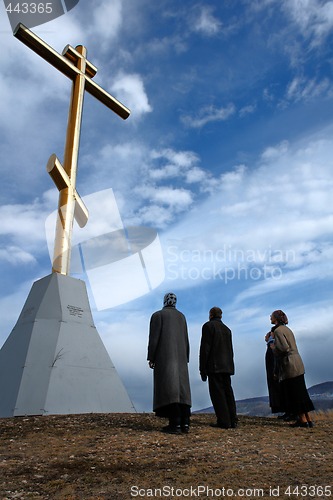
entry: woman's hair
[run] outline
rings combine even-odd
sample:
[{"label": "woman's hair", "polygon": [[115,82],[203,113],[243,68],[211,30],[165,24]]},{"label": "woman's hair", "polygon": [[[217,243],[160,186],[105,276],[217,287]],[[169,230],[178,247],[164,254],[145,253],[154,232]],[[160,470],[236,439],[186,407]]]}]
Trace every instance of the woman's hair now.
[{"label": "woman's hair", "polygon": [[275,310],[271,315],[271,317],[274,317],[276,321],[277,320],[279,324],[284,324],[284,325],[288,324],[288,319],[285,313],[281,310]]}]

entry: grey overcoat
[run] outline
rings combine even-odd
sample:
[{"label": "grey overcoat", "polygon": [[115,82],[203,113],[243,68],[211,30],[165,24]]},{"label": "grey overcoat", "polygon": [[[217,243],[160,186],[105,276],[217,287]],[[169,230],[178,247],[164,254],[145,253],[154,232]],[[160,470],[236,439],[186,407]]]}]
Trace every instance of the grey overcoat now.
[{"label": "grey overcoat", "polygon": [[298,350],[293,332],[285,325],[281,325],[274,330],[275,342],[275,353],[278,357],[279,375],[279,379],[280,381],[298,376],[304,374],[304,365]]},{"label": "grey overcoat", "polygon": [[179,403],[191,406],[191,396],[188,369],[189,355],[189,343],[186,319],[184,315],[174,307],[167,306],[153,314],[150,321],[150,327],[147,359],[155,364],[154,373],[154,384],[153,411],[173,403]]}]

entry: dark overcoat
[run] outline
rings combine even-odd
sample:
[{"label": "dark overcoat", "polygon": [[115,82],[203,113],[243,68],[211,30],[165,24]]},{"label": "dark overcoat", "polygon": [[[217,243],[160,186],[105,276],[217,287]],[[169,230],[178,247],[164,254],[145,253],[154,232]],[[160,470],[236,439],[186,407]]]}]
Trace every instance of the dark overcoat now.
[{"label": "dark overcoat", "polygon": [[147,359],[155,364],[154,373],[154,384],[153,411],[173,403],[179,403],[191,406],[191,396],[188,369],[189,355],[190,351],[186,319],[184,315],[174,307],[164,307],[163,309],[154,313],[151,318],[150,323],[150,327]]},{"label": "dark overcoat", "polygon": [[217,373],[223,373],[233,375],[235,371],[234,366],[234,357],[232,341],[232,334],[230,329],[218,318],[213,318],[204,324],[202,328],[202,333],[199,358],[199,369],[202,374]]},{"label": "dark overcoat", "polygon": [[269,404],[271,408],[272,413],[283,412],[280,383],[276,376],[277,374],[277,358],[271,348],[269,344],[267,346],[265,357],[265,362],[267,381],[268,390],[269,398]]}]

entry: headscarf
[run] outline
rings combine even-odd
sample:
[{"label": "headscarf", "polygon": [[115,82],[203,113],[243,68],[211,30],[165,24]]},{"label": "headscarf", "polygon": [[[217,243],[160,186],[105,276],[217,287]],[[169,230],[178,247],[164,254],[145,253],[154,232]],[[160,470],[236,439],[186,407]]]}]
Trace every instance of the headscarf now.
[{"label": "headscarf", "polygon": [[171,292],[172,293],[169,293],[165,294],[164,298],[164,302],[163,303],[164,307],[174,307],[176,306],[177,298],[175,294]]},{"label": "headscarf", "polygon": [[271,316],[275,316],[274,317],[278,322],[280,324],[287,325],[288,323],[288,319],[285,313],[281,310],[277,310],[273,312]]}]

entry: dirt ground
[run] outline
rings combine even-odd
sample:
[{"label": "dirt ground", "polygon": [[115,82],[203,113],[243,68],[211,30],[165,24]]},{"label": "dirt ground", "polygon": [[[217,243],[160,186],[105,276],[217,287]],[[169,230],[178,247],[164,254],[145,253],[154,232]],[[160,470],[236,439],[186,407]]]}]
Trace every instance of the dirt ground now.
[{"label": "dirt ground", "polygon": [[0,499],[6,499],[125,500],[135,498],[199,498],[204,499],[227,498],[242,498],[325,499],[333,497],[332,479],[333,475],[333,413],[314,416],[316,426],[312,429],[291,429],[288,424],[275,418],[241,417],[237,429],[223,430],[209,427],[214,420],[214,415],[202,414],[193,415],[190,434],[168,435],[161,432],[161,428],[166,422],[150,414],[97,414],[62,416],[25,417],[0,419]]}]

